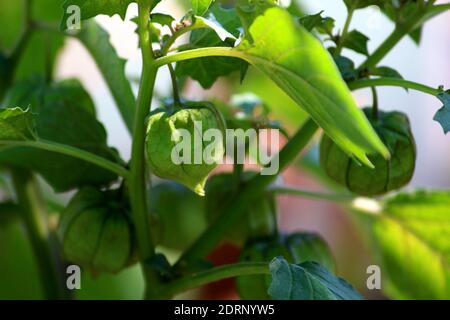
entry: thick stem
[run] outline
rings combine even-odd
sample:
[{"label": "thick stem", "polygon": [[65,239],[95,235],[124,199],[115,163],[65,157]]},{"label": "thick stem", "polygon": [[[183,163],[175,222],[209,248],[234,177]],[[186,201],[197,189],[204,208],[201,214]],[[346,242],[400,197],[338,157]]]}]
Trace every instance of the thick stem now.
[{"label": "thick stem", "polygon": [[34,253],[36,257],[45,298],[53,300],[70,298],[68,292],[64,285],[65,285],[60,267],[62,265],[53,242],[47,221],[46,208],[41,192],[32,174],[25,170],[13,169],[13,180],[18,202],[22,212],[28,236],[30,240]]},{"label": "thick stem", "polygon": [[[218,218],[214,224],[210,226],[190,248],[182,255],[177,264],[181,269],[186,264],[206,256],[212,250],[213,250],[226,233],[236,224],[249,203],[262,194],[267,187],[276,179],[277,175],[257,175],[248,182],[236,196],[234,200],[229,202],[223,214]],[[283,171],[288,165],[300,152],[312,138],[318,127],[313,120],[308,120],[289,141],[276,156],[279,161],[279,172]]]},{"label": "thick stem", "polygon": [[136,232],[141,264],[145,278],[146,284],[146,297],[150,299],[158,298],[159,277],[157,273],[151,268],[146,263],[154,257],[155,252],[150,225],[150,218],[147,200],[145,153],[145,137],[146,133],[145,122],[145,118],[149,114],[157,72],[157,68],[152,67],[152,63],[154,59],[151,47],[150,34],[148,27],[148,22],[150,18],[150,11],[151,5],[150,1],[143,0],[139,2],[139,33],[140,45],[142,53],[143,66],[134,122],[132,151],[130,167],[129,189],[133,220]]},{"label": "thick stem", "polygon": [[435,96],[443,92],[441,89],[437,89],[424,85],[414,82],[406,80],[393,78],[377,78],[375,79],[366,79],[354,81],[349,83],[348,86],[351,90],[355,90],[364,88],[384,86],[393,86],[405,88],[414,90],[426,93]]},{"label": "thick stem", "polygon": [[171,297],[179,293],[213,282],[228,278],[247,275],[266,274],[270,274],[269,265],[266,263],[239,263],[235,264],[222,266],[205,271],[193,274],[180,279],[168,284],[164,289],[165,294]]}]

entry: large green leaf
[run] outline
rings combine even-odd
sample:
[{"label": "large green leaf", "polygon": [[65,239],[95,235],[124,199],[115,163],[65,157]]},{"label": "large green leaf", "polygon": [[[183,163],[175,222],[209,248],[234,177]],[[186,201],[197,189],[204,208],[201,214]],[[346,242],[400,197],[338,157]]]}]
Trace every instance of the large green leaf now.
[{"label": "large green leaf", "polygon": [[[117,152],[106,145],[106,132],[102,125],[96,120],[94,106],[92,101],[79,82],[74,80],[69,80],[49,85],[38,79],[16,85],[8,95],[6,105],[13,106],[29,106],[35,118],[35,128],[36,134],[39,138],[57,143],[70,145],[93,153],[113,161],[119,161]],[[0,164],[21,167],[37,171],[53,186],[56,191],[66,191],[84,185],[105,185],[115,180],[117,175],[84,161],[67,156],[42,150],[23,147],[8,147],[0,150]],[[18,108],[3,112],[19,113]]]},{"label": "large green leaf", "polygon": [[344,280],[335,276],[319,264],[314,262],[306,262],[298,265],[290,264],[282,257],[276,257],[270,264],[270,269],[272,276],[272,282],[269,289],[269,294],[273,299],[280,300],[358,300],[362,299],[361,295],[349,284]]},{"label": "large green leaf", "polygon": [[[205,88],[210,88],[219,77],[228,75],[233,72],[241,70],[246,63],[236,58],[220,57],[208,57],[206,58],[200,58],[181,62],[177,64],[176,69],[177,76],[189,76],[200,83]],[[216,3],[204,17],[211,21],[210,24],[215,22],[221,25],[227,31],[235,37],[239,36],[240,21],[234,9],[225,9]],[[224,41],[223,32],[218,33],[216,28],[206,28],[193,31],[190,36],[190,46],[196,48],[218,46],[230,46],[230,44]]]},{"label": "large green leaf", "polygon": [[70,16],[67,9],[71,6],[77,6],[80,8],[81,18],[83,20],[91,18],[96,16],[102,14],[110,16],[117,14],[124,20],[127,10],[128,6],[133,2],[137,2],[134,0],[66,0],[63,5],[64,13],[61,23],[61,27],[64,31],[67,27],[66,21]]},{"label": "large green leaf", "polygon": [[128,128],[131,130],[133,126],[134,116],[134,111],[136,103],[134,95],[129,82],[125,74],[125,61],[117,56],[116,51],[109,41],[109,34],[101,27],[93,21],[84,24],[83,28],[77,35],[77,37],[91,54],[102,74],[113,96],[119,110]]},{"label": "large green leaf", "polygon": [[383,291],[392,298],[401,299],[450,299],[450,192],[434,192],[418,191],[410,194],[399,194],[386,200],[382,204],[382,210],[373,215],[358,215],[359,219],[365,222],[372,239],[382,266]]},{"label": "large green leaf", "polygon": [[330,55],[323,47],[319,41],[302,27],[295,23],[287,11],[280,8],[275,7],[266,10],[264,14],[257,17],[249,29],[253,42],[245,40],[237,47],[243,58],[267,75],[308,113],[343,150],[359,159],[363,163],[371,165],[366,154],[379,152],[386,156],[388,152],[361,111],[357,107],[353,98]]}]

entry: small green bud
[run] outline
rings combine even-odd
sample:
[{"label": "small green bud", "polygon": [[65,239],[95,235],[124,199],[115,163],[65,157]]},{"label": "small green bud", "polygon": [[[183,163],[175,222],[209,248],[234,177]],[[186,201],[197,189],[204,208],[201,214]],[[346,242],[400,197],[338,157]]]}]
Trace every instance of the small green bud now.
[{"label": "small green bud", "polygon": [[[186,108],[172,111],[164,110],[157,110],[150,115],[148,122],[146,148],[148,164],[153,174],[162,178],[176,181],[186,186],[201,196],[205,194],[204,188],[207,178],[224,156],[224,141],[225,125],[221,116],[216,110],[213,105],[207,102],[185,103]],[[212,137],[210,142],[203,138],[208,129],[215,129],[222,135]]]},{"label": "small green bud", "polygon": [[[334,259],[328,246],[320,236],[310,233],[297,233],[286,236],[280,236],[262,239],[255,241],[248,242],[243,251],[240,258],[242,262],[264,262],[268,263],[274,258],[278,256],[283,256],[289,263],[298,264],[308,261],[313,261],[319,263],[331,271],[334,271],[335,267]],[[271,280],[271,276],[267,275],[252,275],[238,277],[236,280],[237,291],[242,299],[251,300],[266,300],[271,298],[267,293]]]},{"label": "small green bud", "polygon": [[[277,229],[277,210],[275,200],[273,196],[263,193],[257,200],[248,204],[246,211],[243,215],[242,221],[231,230],[225,237],[225,239],[236,245],[240,246],[249,239],[265,237],[275,234]],[[205,203],[206,215],[211,224],[223,213],[224,205],[232,201],[238,190],[236,180],[233,174],[229,173],[225,173],[212,176],[209,180],[206,186],[206,194]],[[242,184],[258,173],[248,171],[244,173]]]},{"label": "small green bud", "polygon": [[416,158],[416,148],[415,141],[410,128],[409,120],[405,114],[398,112],[379,112],[378,119],[374,119],[371,113],[371,109],[367,108],[364,111],[372,125],[388,149],[391,155],[390,159],[385,159],[380,155],[369,155],[369,158],[375,167],[374,169],[360,165],[345,154],[328,136],[324,135],[321,142],[320,151],[320,159],[322,167],[330,178],[347,187],[350,191],[360,195],[369,196],[381,195],[393,190],[397,190],[409,183],[414,173]]},{"label": "small green bud", "polygon": [[90,270],[94,273],[106,272],[115,273],[122,270],[132,262],[134,250],[134,233],[125,209],[116,201],[111,193],[103,192],[93,188],[84,188],[76,194],[62,214],[58,232],[62,241],[63,253],[67,260]]}]

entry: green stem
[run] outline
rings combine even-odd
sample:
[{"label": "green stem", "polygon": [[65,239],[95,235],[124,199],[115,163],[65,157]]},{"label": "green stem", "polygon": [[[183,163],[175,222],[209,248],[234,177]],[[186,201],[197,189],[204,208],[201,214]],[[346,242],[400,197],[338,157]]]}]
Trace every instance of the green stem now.
[{"label": "green stem", "polygon": [[[175,266],[183,268],[188,263],[206,256],[218,243],[223,237],[239,220],[249,203],[262,194],[267,187],[276,179],[277,175],[257,175],[244,185],[240,193],[229,203],[224,211],[227,214],[222,214],[199,238],[181,257]],[[279,153],[275,156],[279,162],[279,172],[283,171],[288,165],[293,160],[312,138],[318,127],[312,120],[308,120],[287,143]]]},{"label": "green stem", "polygon": [[376,87],[371,87],[372,96],[373,100],[372,109],[372,118],[376,120],[378,120],[379,108],[378,99],[378,95]]},{"label": "green stem", "polygon": [[66,155],[86,161],[105,169],[115,173],[120,176],[126,178],[128,177],[129,173],[127,169],[120,165],[82,149],[76,148],[69,145],[60,144],[43,140],[35,141],[0,141],[0,146],[6,146],[3,148],[18,147],[26,147],[39,149],[49,151]]},{"label": "green stem", "polygon": [[163,291],[169,296],[173,296],[179,293],[213,282],[228,278],[247,275],[266,274],[270,274],[269,265],[266,263],[238,263],[236,264],[226,265],[218,267],[205,271],[193,274],[172,282],[166,285]]},{"label": "green stem", "polygon": [[209,47],[205,48],[202,48],[184,51],[162,57],[155,60],[152,64],[153,68],[158,68],[167,64],[176,62],[181,61],[203,57],[224,56],[240,58],[245,60],[245,55],[235,49],[227,47]]},{"label": "green stem", "polygon": [[206,28],[206,26],[198,26],[194,24],[194,25],[182,28],[173,33],[171,37],[165,42],[161,49],[161,55],[163,56],[167,55],[167,54],[172,46],[179,37],[186,33],[196,29],[202,28]]},{"label": "green stem", "polygon": [[58,299],[65,299],[69,297],[68,292],[64,285],[63,275],[60,268],[61,262],[58,257],[56,248],[53,247],[53,243],[47,220],[46,210],[46,206],[37,183],[30,172],[23,170],[15,169],[13,172],[13,182],[17,195],[17,199],[22,212],[26,227],[27,232],[36,257],[45,298],[53,300]]},{"label": "green stem", "polygon": [[145,137],[146,133],[145,124],[145,118],[149,114],[157,72],[157,68],[153,67],[152,63],[154,59],[151,49],[150,33],[147,26],[150,18],[150,11],[151,5],[149,1],[139,1],[139,36],[143,62],[143,66],[134,122],[132,152],[130,168],[129,191],[132,210],[133,221],[135,227],[141,263],[146,282],[146,298],[158,298],[158,294],[159,278],[155,271],[146,265],[146,261],[150,260],[154,257],[155,252],[150,225],[150,218],[147,200],[145,153]]},{"label": "green stem", "polygon": [[344,42],[347,36],[349,29],[353,16],[354,12],[354,8],[353,7],[348,9],[348,13],[346,21],[341,35],[338,42],[335,53],[336,56],[340,55],[341,51],[342,51]]},{"label": "green stem", "polygon": [[393,86],[405,88],[414,90],[426,93],[435,96],[443,92],[441,89],[437,89],[424,85],[414,82],[406,80],[394,78],[377,78],[375,79],[367,79],[359,80],[349,83],[348,86],[351,90],[354,90],[371,87],[388,86]]},{"label": "green stem", "polygon": [[181,101],[179,88],[178,84],[177,79],[174,68],[173,68],[172,64],[169,64],[167,65],[170,73],[172,83],[173,91],[174,104],[178,107],[181,107]]},{"label": "green stem", "polygon": [[373,54],[368,57],[366,61],[362,63],[358,70],[369,69],[375,66],[396,46],[401,39],[415,29],[420,23],[423,18],[426,14],[426,10],[419,8],[415,16],[407,21],[405,24],[400,25],[396,25],[395,29],[385,41],[378,47]]},{"label": "green stem", "polygon": [[309,191],[307,190],[302,190],[297,188],[285,187],[272,187],[274,188],[269,188],[268,192],[272,192],[278,194],[298,196],[314,199],[327,201],[338,202],[348,202],[354,199],[354,196],[347,194],[329,194]]}]

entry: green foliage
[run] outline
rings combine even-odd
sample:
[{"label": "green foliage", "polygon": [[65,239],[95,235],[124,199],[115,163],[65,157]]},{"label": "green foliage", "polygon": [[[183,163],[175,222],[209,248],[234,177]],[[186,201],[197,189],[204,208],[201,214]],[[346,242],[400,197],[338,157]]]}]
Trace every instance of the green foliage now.
[{"label": "green foliage", "polygon": [[25,111],[19,108],[10,108],[8,109],[0,109],[0,140],[24,140],[33,139],[35,134],[34,130],[34,115],[29,111]]},{"label": "green foliage", "polygon": [[81,19],[84,20],[94,17],[101,14],[112,16],[118,14],[124,20],[127,10],[130,3],[135,2],[135,0],[66,0],[63,5],[64,14],[61,23],[61,29],[64,30],[67,28],[67,20],[70,16],[68,9],[71,6],[79,6],[81,14]]},{"label": "green foliage", "polygon": [[58,232],[62,242],[62,248],[64,255],[68,260],[86,268],[95,273],[106,272],[117,273],[132,262],[134,253],[134,233],[127,214],[127,204],[123,204],[119,199],[120,195],[117,191],[101,192],[96,189],[88,187],[80,190],[73,198],[62,214]]},{"label": "green foliage", "polygon": [[[157,110],[149,117],[147,131],[146,147],[148,164],[152,173],[162,178],[174,180],[188,187],[201,196],[205,195],[204,188],[208,176],[221,160],[224,154],[224,146],[223,142],[225,126],[223,119],[214,111],[215,107],[207,102],[185,103],[186,109],[177,109],[173,111]],[[219,141],[215,138],[208,146],[209,152],[202,142],[203,134],[209,129],[219,129],[222,135]],[[191,135],[186,137],[178,130],[184,130]],[[207,160],[203,154],[208,154]],[[176,158],[178,163],[172,162]]]},{"label": "green foliage", "polygon": [[133,119],[136,102],[134,96],[130,83],[126,77],[125,72],[125,61],[119,57],[110,42],[108,33],[96,23],[93,21],[84,24],[82,30],[77,34],[77,38],[82,42],[85,48],[89,51],[96,63],[109,87],[121,114],[130,132],[133,126]]},{"label": "green foliage", "polygon": [[215,0],[191,0],[192,8],[195,14],[199,16],[201,16],[206,13],[209,8],[214,1]]},{"label": "green foliage", "polygon": [[[37,137],[46,140],[69,145],[97,154],[113,161],[120,162],[117,152],[107,146],[105,128],[96,120],[94,106],[92,100],[77,80],[69,80],[49,85],[39,79],[33,79],[16,86],[8,95],[5,105],[10,106],[29,106],[35,120],[35,129]],[[21,167],[37,171],[51,184],[56,191],[66,191],[84,185],[104,185],[116,180],[116,175],[84,161],[78,160],[71,157],[50,152],[22,147],[4,149],[0,151],[0,162],[5,165]]]},{"label": "green foliage", "polygon": [[444,131],[444,133],[448,133],[450,130],[450,91],[446,91],[448,92],[443,92],[441,93],[437,96],[442,102],[444,104],[441,109],[438,110],[434,118],[435,121],[439,122],[439,123],[442,127]]},{"label": "green foliage", "polygon": [[[269,263],[274,257],[283,256],[289,263],[298,264],[310,261],[315,261],[327,267],[332,272],[335,268],[334,260],[330,250],[327,245],[321,237],[315,234],[309,233],[295,233],[285,236],[283,235],[253,240],[247,243],[241,255],[241,261],[246,262],[265,262]],[[272,278],[268,275],[249,275],[236,278],[236,284],[240,297],[243,299],[257,300],[262,299],[271,299],[267,292]]]},{"label": "green foliage", "polygon": [[[197,81],[205,88],[210,88],[219,77],[228,75],[233,72],[242,70],[246,64],[238,59],[225,57],[206,57],[177,63],[176,72],[178,76],[188,76]],[[235,9],[224,9],[219,4],[215,4],[205,16],[203,23],[210,21],[209,25],[213,24],[215,20],[229,34],[237,38],[239,35],[240,22]],[[215,30],[211,28],[193,30],[190,36],[189,47],[194,48],[222,46],[230,46],[234,43],[225,42],[226,38],[222,35],[223,31],[219,33]]]},{"label": "green foliage", "polygon": [[[271,8],[255,20],[249,31],[255,42],[243,41],[237,49],[242,53],[244,58],[267,75],[275,82],[293,99],[310,114],[313,119],[321,126],[346,153],[353,154],[359,160],[369,166],[371,162],[366,158],[366,153],[380,153],[386,156],[387,151],[365,118],[363,114],[356,106],[353,98],[341,78],[333,61],[319,41],[303,29],[298,27],[287,12],[279,8]],[[267,29],[267,25],[271,25],[271,29]]]},{"label": "green foliage", "polygon": [[358,53],[366,55],[369,55],[368,48],[368,43],[369,39],[367,36],[356,30],[354,30],[350,32],[343,38],[343,47],[348,48]]},{"label": "green foliage", "polygon": [[347,156],[331,139],[326,136],[323,137],[320,148],[321,165],[330,178],[346,187],[351,191],[357,194],[371,196],[383,194],[400,188],[409,183],[414,173],[416,157],[416,148],[414,138],[411,132],[409,121],[406,115],[399,112],[392,112],[388,113],[380,112],[375,119],[370,109],[365,109],[366,114],[377,132],[388,148],[391,155],[391,159],[387,160],[378,155],[369,156],[371,161],[375,164],[375,169],[363,167]]},{"label": "green foliage", "polygon": [[278,300],[362,300],[361,295],[348,283],[344,280],[333,275],[329,271],[319,264],[314,262],[306,262],[298,265],[294,264],[289,264],[283,257],[276,257],[270,264],[270,268],[272,275],[272,282],[268,292],[273,299]]},{"label": "green foliage", "polygon": [[375,215],[358,215],[357,218],[363,222],[371,239],[382,267],[383,275],[383,290],[388,296],[394,299],[448,299],[450,295],[450,270],[448,262],[450,261],[450,216],[449,212],[450,196],[449,192],[417,191],[412,193],[402,193],[386,199],[381,204],[382,210]]}]

